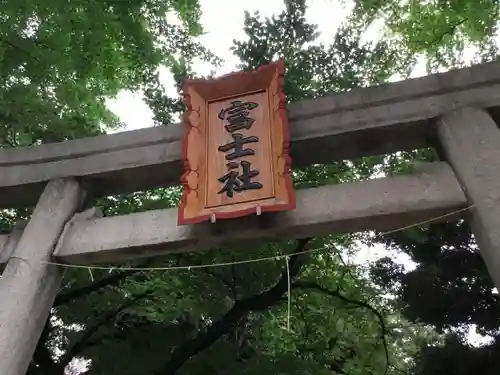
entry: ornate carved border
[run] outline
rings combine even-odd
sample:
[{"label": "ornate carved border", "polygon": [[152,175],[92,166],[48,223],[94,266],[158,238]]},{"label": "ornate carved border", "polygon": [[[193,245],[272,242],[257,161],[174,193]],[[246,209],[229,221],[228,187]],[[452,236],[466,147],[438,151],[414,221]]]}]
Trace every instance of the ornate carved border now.
[{"label": "ornate carved border", "polygon": [[[274,198],[258,201],[261,212],[280,211],[294,209],[296,204],[291,175],[291,160],[289,153],[290,132],[288,118],[286,111],[286,97],[284,93],[284,76],[285,70],[283,58],[261,67],[254,71],[233,72],[216,79],[202,79],[186,80],[182,88],[183,96],[187,109],[184,116],[185,130],[182,141],[182,155],[184,172],[181,178],[183,192],[178,212],[178,225],[192,224],[208,220],[212,218],[221,219],[235,218],[256,213],[258,209],[256,205],[248,209],[248,202],[233,204],[234,210],[227,212],[215,212],[204,207],[204,190],[200,183],[204,178],[206,166],[204,164],[206,115],[208,107],[208,102],[233,96],[242,96],[251,92],[259,91],[267,91],[270,104],[270,124],[274,126],[272,133],[273,166],[273,173],[277,188]],[[282,143],[279,147],[275,142]]]}]

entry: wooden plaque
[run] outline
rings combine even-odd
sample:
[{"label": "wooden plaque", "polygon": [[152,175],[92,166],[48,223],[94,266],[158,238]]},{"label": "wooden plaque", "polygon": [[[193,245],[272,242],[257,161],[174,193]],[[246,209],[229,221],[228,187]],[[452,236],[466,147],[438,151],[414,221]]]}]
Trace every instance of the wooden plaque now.
[{"label": "wooden plaque", "polygon": [[184,171],[182,176],[183,194],[178,215],[178,225],[191,224],[203,221],[232,218],[269,211],[291,210],[295,208],[295,199],[290,172],[291,162],[289,155],[289,131],[283,90],[284,78],[284,60],[279,61],[260,67],[257,71],[232,73],[216,79],[205,79],[189,80],[184,83],[183,94],[187,109],[185,116],[185,132],[182,144],[183,149]]}]

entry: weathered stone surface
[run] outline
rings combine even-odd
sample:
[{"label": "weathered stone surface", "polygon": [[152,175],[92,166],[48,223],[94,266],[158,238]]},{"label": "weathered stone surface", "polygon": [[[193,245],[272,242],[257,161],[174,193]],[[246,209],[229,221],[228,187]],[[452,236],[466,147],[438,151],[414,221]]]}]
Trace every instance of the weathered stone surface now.
[{"label": "weathered stone surface", "polygon": [[[500,106],[500,63],[497,62],[425,77],[332,95],[321,98],[293,103],[287,108],[291,125],[291,153],[294,167],[343,159],[422,147],[431,144],[435,131],[433,118],[454,109],[473,105],[494,110]],[[0,150],[0,207],[11,207],[35,203],[44,186],[43,182],[56,178],[75,176],[91,184],[97,196],[121,192],[125,192],[158,186],[169,186],[178,184],[182,165],[180,160],[182,127],[179,123],[166,126],[138,130],[109,135],[25,148]]]},{"label": "weathered stone surface", "polygon": [[444,151],[460,182],[470,202],[473,206],[470,210],[470,216],[469,221],[490,274],[497,287],[500,288],[500,129],[485,110],[474,108],[464,108],[450,113],[442,117],[438,124],[440,138]]},{"label": "weathered stone surface", "polygon": [[21,375],[26,373],[37,343],[50,311],[51,306],[60,286],[62,272],[59,267],[43,263],[49,260],[66,222],[71,218],[82,202],[82,191],[78,183],[74,179],[50,181],[42,194],[30,220],[15,247],[14,254],[9,260],[0,280],[0,339],[0,375]]},{"label": "weathered stone surface", "polygon": [[252,216],[234,220],[188,226],[177,226],[177,209],[171,209],[79,221],[68,227],[55,252],[56,258],[63,262],[86,264],[96,262],[112,262],[132,257],[149,256],[178,251],[199,250],[242,241],[277,238],[296,238],[340,232],[353,232],[368,229],[389,230],[435,217],[465,207],[466,199],[450,167],[445,163],[434,163],[423,166],[421,170],[412,174],[357,183],[328,186],[297,191],[297,206],[295,210],[262,217]]},{"label": "weathered stone surface", "polygon": [[24,229],[25,229],[26,223],[23,222],[23,225],[16,225],[12,232],[8,235],[0,236],[0,264],[6,263],[14,252],[16,246],[20,239]]}]

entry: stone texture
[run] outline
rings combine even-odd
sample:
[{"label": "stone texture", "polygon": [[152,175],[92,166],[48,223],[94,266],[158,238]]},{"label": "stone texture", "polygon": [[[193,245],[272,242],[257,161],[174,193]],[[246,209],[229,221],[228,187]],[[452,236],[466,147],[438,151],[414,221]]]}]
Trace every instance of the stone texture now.
[{"label": "stone texture", "polygon": [[0,349],[0,375],[24,375],[26,371],[60,285],[62,272],[60,268],[43,262],[49,260],[65,224],[73,215],[81,203],[82,199],[82,192],[78,183],[71,179],[50,181],[42,194],[30,220],[18,242],[13,255],[8,262],[0,280]]},{"label": "stone texture", "polygon": [[[291,152],[293,167],[297,167],[346,158],[352,158],[428,146],[432,143],[435,130],[433,119],[437,116],[457,108],[474,105],[494,110],[500,106],[500,62],[496,62],[399,82],[337,94],[290,104],[287,108],[291,126]],[[75,176],[90,184],[96,197],[121,192],[126,192],[159,186],[178,185],[182,166],[180,159],[182,127],[179,123],[166,126],[137,130],[115,134],[26,148],[0,150],[0,207],[11,207],[34,204],[43,188],[43,182],[56,178]]]},{"label": "stone texture", "polygon": [[340,232],[354,232],[367,229],[389,230],[432,218],[464,207],[466,199],[450,167],[445,163],[432,163],[411,174],[357,183],[333,185],[297,191],[297,209],[287,212],[247,217],[226,221],[221,220],[213,224],[207,222],[191,226],[177,226],[177,209],[157,210],[126,215],[85,220],[71,223],[54,254],[62,262],[85,264],[97,262],[113,262],[132,257],[152,256],[171,252],[201,250],[216,246],[243,241],[276,238],[296,238]]},{"label": "stone texture", "polygon": [[485,110],[474,108],[463,108],[445,115],[438,122],[439,137],[448,160],[455,172],[469,200],[473,206],[470,211],[470,222],[483,257],[493,280],[498,288],[500,288],[500,131],[497,125]]}]

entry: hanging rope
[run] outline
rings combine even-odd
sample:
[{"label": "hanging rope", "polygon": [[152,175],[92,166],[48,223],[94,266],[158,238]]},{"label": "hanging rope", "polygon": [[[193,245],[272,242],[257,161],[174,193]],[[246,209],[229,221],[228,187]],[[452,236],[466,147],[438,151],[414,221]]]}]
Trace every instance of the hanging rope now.
[{"label": "hanging rope", "polygon": [[287,330],[290,331],[290,325],[291,305],[291,280],[289,264],[289,258],[285,257],[287,276],[287,280],[288,296],[288,300],[287,319]]},{"label": "hanging rope", "polygon": [[[92,281],[94,281],[92,270],[108,270],[110,274],[113,270],[130,271],[158,271],[187,270],[214,267],[219,267],[254,263],[266,261],[277,260],[284,258],[286,266],[288,299],[287,310],[287,330],[291,330],[291,279],[289,263],[289,254],[278,255],[266,257],[236,261],[183,266],[153,267],[131,267],[99,266],[71,264],[49,261],[37,261],[41,263],[63,267],[67,270],[69,268],[75,268],[88,269]],[[408,229],[421,226],[437,220],[443,219],[471,209],[475,205],[471,205],[464,208],[459,209],[449,213],[434,217],[430,219],[422,221],[378,234],[374,238],[381,237]],[[302,251],[294,253],[294,255],[304,254],[327,250],[329,248],[322,247]],[[18,259],[30,263],[30,260],[20,257],[12,256],[11,259]]]}]

